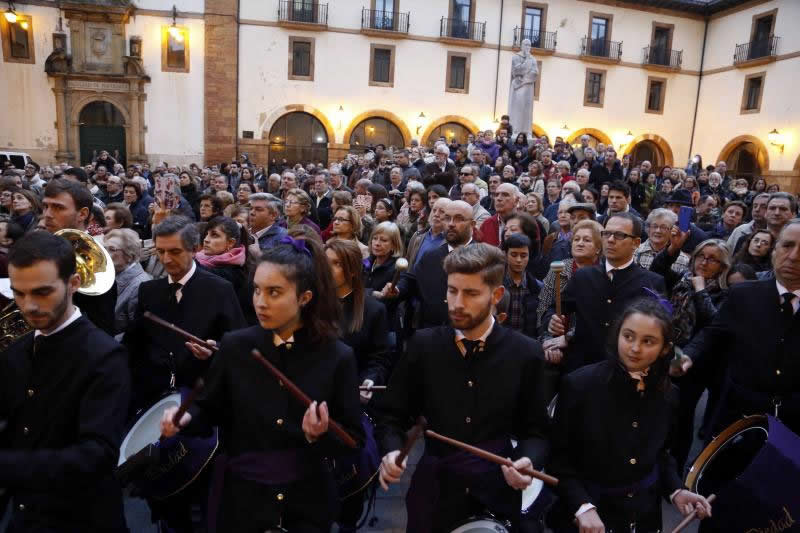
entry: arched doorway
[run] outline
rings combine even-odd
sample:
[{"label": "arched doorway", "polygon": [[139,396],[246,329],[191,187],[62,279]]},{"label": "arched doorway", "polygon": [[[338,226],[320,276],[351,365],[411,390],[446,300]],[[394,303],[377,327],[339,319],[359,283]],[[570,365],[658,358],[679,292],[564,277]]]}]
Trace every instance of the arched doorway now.
[{"label": "arched doorway", "polygon": [[404,145],[403,135],[399,127],[392,122],[384,118],[378,117],[373,117],[363,120],[353,128],[348,141],[350,145],[351,149],[360,149],[365,150],[369,147],[373,147],[379,144],[383,144],[387,148],[391,146],[402,148]]},{"label": "arched doorway", "polygon": [[304,112],[291,112],[280,117],[273,125],[269,134],[269,148],[270,158],[278,160],[285,159],[290,166],[298,163],[321,162],[327,166],[328,152],[328,136],[322,122],[312,115]]},{"label": "arched doorway", "polygon": [[459,123],[455,122],[448,122],[438,126],[431,131],[428,137],[428,144],[431,146],[438,141],[440,137],[444,137],[449,144],[453,139],[457,143],[466,147],[468,135],[475,133],[470,131],[466,127]]},{"label": "arched doorway", "polygon": [[660,147],[652,141],[648,140],[644,140],[636,144],[631,152],[631,160],[630,167],[632,168],[638,166],[644,161],[649,161],[652,165],[653,168],[662,168],[665,164],[665,157]]},{"label": "arched doorway", "polygon": [[762,175],[762,169],[760,164],[758,155],[759,147],[755,144],[751,142],[745,142],[736,147],[726,159],[728,173],[737,177],[745,177],[751,182],[754,177]]},{"label": "arched doorway", "polygon": [[124,118],[121,112],[112,103],[104,101],[93,101],[85,106],[79,113],[79,141],[81,166],[91,163],[102,150],[107,150],[121,165],[126,165],[127,156],[126,149],[126,136]]},{"label": "arched doorway", "polygon": [[567,138],[567,143],[574,145],[579,145],[581,136],[585,134],[589,136],[589,144],[591,147],[596,148],[597,144],[602,143],[607,146],[613,144],[611,138],[603,132],[594,128],[582,128],[570,134]]}]

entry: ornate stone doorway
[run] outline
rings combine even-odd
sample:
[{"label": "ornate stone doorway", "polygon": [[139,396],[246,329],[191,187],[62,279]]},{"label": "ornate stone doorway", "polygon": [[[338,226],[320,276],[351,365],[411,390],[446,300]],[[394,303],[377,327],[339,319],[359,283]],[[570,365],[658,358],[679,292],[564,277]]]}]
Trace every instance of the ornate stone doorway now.
[{"label": "ornate stone doorway", "polygon": [[87,105],[80,111],[79,124],[80,164],[85,165],[93,161],[101,150],[106,150],[120,163],[125,165],[127,160],[124,121],[122,115],[114,105],[108,102],[96,101]]}]

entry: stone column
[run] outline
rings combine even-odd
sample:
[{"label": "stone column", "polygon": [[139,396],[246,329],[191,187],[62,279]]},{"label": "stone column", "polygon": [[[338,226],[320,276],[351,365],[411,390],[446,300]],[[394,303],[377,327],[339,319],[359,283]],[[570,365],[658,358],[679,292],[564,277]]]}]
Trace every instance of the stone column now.
[{"label": "stone column", "polygon": [[56,121],[55,126],[57,130],[57,140],[58,146],[56,156],[57,160],[68,160],[74,156],[69,151],[67,131],[68,126],[67,121],[65,79],[57,76],[53,90],[56,100]]},{"label": "stone column", "polygon": [[138,160],[141,156],[141,145],[140,141],[141,123],[140,118],[139,95],[140,89],[138,80],[130,80],[129,83],[128,97],[129,103],[128,102],[130,121],[129,127],[126,132],[129,137],[127,143],[129,148],[128,159],[133,160]]},{"label": "stone column", "polygon": [[207,164],[229,161],[236,156],[238,99],[237,78],[239,53],[238,48],[238,0],[206,0],[204,20],[205,34],[205,70],[204,77],[205,137],[204,145],[205,159]]}]

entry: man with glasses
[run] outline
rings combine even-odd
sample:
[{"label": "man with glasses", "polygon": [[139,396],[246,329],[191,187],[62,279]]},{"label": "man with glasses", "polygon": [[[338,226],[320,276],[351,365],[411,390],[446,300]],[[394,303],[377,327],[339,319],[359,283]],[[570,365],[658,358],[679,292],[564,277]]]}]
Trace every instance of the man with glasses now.
[{"label": "man with glasses", "polygon": [[480,191],[474,183],[465,183],[462,187],[462,200],[472,206],[473,212],[473,219],[475,222],[476,227],[480,227],[485,220],[492,216],[480,203]]},{"label": "man with glasses", "polygon": [[472,165],[464,165],[459,172],[459,182],[453,185],[450,189],[448,195],[451,200],[460,200],[462,195],[462,188],[465,183],[474,183],[475,179],[474,171]]},{"label": "man with glasses", "polygon": [[[625,212],[612,215],[606,222],[605,229],[601,232],[605,261],[599,265],[579,269],[575,272],[562,293],[562,316],[556,315],[554,303],[544,317],[543,322],[548,324],[548,332],[554,337],[565,336],[557,347],[568,350],[562,362],[562,373],[567,373],[583,366],[606,360],[605,341],[614,322],[631,302],[646,295],[646,289],[660,293],[665,293],[665,285],[663,277],[640,267],[634,260],[634,253],[641,243],[641,220],[630,213]],[[574,330],[567,331],[567,315]]]}]

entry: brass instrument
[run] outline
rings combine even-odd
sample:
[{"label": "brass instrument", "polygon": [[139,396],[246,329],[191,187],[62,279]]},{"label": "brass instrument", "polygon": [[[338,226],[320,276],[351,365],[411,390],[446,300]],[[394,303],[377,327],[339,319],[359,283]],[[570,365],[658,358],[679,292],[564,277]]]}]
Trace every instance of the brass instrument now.
[{"label": "brass instrument", "polygon": [[[91,296],[101,295],[111,289],[115,280],[115,272],[113,262],[108,252],[92,236],[85,232],[73,229],[64,229],[54,233],[70,242],[76,255],[76,270],[81,280],[81,285],[77,292]],[[25,320],[15,301],[13,300],[0,311],[0,352],[4,351],[18,338],[28,333],[33,329]]]}]

